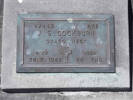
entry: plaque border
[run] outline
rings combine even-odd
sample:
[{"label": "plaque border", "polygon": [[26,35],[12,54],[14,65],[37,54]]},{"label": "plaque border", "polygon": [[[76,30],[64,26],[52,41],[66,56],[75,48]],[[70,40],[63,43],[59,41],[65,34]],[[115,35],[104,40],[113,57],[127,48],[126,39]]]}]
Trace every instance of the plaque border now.
[{"label": "plaque border", "polygon": [[[18,14],[18,18],[17,35],[17,65],[16,72],[21,73],[29,73],[27,72],[34,73],[44,72],[53,73],[85,73],[89,72],[94,73],[114,73],[115,71],[115,35],[114,16],[110,14],[88,14],[90,15],[86,14],[20,14],[19,16]],[[60,65],[48,67],[46,67],[50,65],[48,64],[46,65],[42,64],[38,64],[36,65],[40,67],[36,67],[35,64],[25,64],[23,63],[24,55],[23,51],[24,47],[24,21],[29,20],[67,20],[68,18],[72,18],[74,20],[101,20],[106,21],[108,27],[107,32],[108,30],[107,38],[109,43],[107,43],[108,53],[108,58],[111,62],[110,64],[104,65],[101,67],[90,67],[92,66],[87,67],[85,66],[83,67],[79,65],[72,67],[68,67],[68,65],[64,66]],[[78,15],[78,19],[77,17]]]}]

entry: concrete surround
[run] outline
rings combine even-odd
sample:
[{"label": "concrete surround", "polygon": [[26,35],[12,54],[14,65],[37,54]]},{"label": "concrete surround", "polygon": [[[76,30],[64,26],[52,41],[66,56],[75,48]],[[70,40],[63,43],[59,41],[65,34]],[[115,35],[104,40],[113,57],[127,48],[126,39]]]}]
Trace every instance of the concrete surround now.
[{"label": "concrete surround", "polygon": [[[111,100],[132,100],[133,96],[133,93],[131,92],[119,92],[115,93],[111,92],[63,92],[47,93],[33,93],[29,94],[27,93],[23,94],[25,93],[19,94],[9,94],[2,92],[4,93],[0,93],[0,100],[19,100],[17,99],[22,100],[20,99],[25,100],[108,100],[106,99]],[[17,5],[16,7],[21,7],[21,9],[18,9],[16,13],[20,12],[27,13],[24,9],[26,8],[27,9],[29,8],[28,5],[32,0],[21,0],[24,2],[20,3],[22,1],[20,0],[12,0],[14,2],[10,2],[12,1],[10,0],[5,0],[5,3],[7,3],[6,7],[10,5],[10,9],[5,9],[5,11],[13,13],[13,10],[12,12],[11,8],[14,9],[13,7],[16,6],[12,3],[15,3]],[[116,2],[113,4],[119,4],[120,7],[121,5],[121,9],[124,8],[122,9],[127,9],[127,8],[126,4],[127,6],[126,0],[122,0],[125,2],[121,2],[121,3],[117,1],[113,0],[114,1],[109,0],[107,1],[110,1],[111,5],[109,6],[113,5],[112,2]],[[101,1],[95,0],[95,2],[97,1],[99,2],[94,4],[101,4],[102,6],[102,4],[104,0]],[[46,3],[48,2],[44,3],[44,1],[42,0],[42,1],[41,0],[39,1],[43,4],[48,4]],[[125,12],[122,10],[123,12],[121,12],[117,11],[117,13],[121,14],[121,13]],[[38,5],[34,6],[36,8],[33,8],[33,9],[37,8],[36,9],[36,12],[38,8],[36,6]],[[119,21],[115,23],[119,24],[122,23]],[[53,2],[50,0],[51,4],[51,6],[54,2],[53,0]],[[51,8],[51,11],[54,12],[54,9]],[[24,5],[24,4],[27,4],[25,8]],[[37,4],[34,2],[33,0],[33,4]],[[114,10],[118,10],[116,7]],[[104,4],[108,4],[109,3],[105,3],[104,1]],[[121,38],[117,39],[120,41]],[[74,10],[77,12],[78,12],[78,10]],[[123,47],[122,50],[125,50]],[[118,61],[121,61],[119,58]],[[83,0],[84,2],[87,0]],[[12,17],[15,15],[11,15]],[[12,30],[14,29],[10,30],[10,31],[14,31]],[[121,62],[120,66],[122,64]],[[126,11],[125,14],[127,13]],[[54,0],[56,1],[58,0]],[[77,8],[76,6],[75,8]],[[14,8],[16,9],[18,8]],[[119,3],[116,3],[117,2]],[[113,10],[113,7],[112,8]]]},{"label": "concrete surround", "polygon": [[[3,40],[2,45],[2,89],[6,89],[33,88],[87,88],[129,88],[129,58],[128,27],[128,15],[127,10],[128,12],[127,6],[124,6],[125,4],[127,5],[127,0],[123,0],[119,5],[119,8],[118,5],[118,1],[114,0],[107,0],[109,1],[104,0],[98,1],[100,0],[77,0],[79,1],[71,0],[60,0],[27,0],[21,0],[24,2],[20,2],[20,0],[15,0],[11,1],[9,0],[5,0],[4,7],[5,7],[4,12],[3,34],[2,39]],[[35,74],[31,73],[30,74],[20,73],[16,73],[16,58],[17,50],[16,52],[17,40],[17,20],[18,14],[29,13],[37,13],[35,12],[50,13],[97,13],[110,13],[114,15],[115,19],[115,41],[116,63],[116,73],[57,73],[39,73]]]}]

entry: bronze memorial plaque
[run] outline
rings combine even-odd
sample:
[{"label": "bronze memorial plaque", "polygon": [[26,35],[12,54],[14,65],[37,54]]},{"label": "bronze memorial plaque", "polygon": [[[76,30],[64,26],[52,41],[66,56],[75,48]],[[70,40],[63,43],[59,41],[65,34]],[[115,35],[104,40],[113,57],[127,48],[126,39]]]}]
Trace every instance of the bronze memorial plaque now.
[{"label": "bronze memorial plaque", "polygon": [[93,14],[95,15],[89,14],[21,14],[19,15],[18,16],[18,20],[17,53],[17,72],[115,72],[114,41],[114,19],[113,15],[109,14]]}]

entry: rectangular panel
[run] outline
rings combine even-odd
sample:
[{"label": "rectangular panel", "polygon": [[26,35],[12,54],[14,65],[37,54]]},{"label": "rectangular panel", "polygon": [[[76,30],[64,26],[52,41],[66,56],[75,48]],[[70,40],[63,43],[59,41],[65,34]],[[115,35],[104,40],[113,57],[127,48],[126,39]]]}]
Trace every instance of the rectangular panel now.
[{"label": "rectangular panel", "polygon": [[114,61],[115,63],[114,54],[114,20],[112,15],[101,15],[75,14],[25,14],[23,15],[19,15],[18,20],[18,40],[17,63],[17,72],[114,72],[115,70],[115,66]]}]

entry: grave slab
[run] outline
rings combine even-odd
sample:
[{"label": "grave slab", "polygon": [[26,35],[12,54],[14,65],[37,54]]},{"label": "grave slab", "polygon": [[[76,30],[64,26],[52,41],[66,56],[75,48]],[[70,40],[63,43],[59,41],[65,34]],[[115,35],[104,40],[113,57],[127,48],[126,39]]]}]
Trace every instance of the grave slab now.
[{"label": "grave slab", "polygon": [[[128,90],[130,87],[130,75],[129,71],[130,67],[129,60],[129,52],[128,19],[128,1],[126,0],[122,0],[121,2],[114,0],[79,0],[11,0],[5,0],[4,3],[4,24],[3,22],[2,48],[2,89],[6,90],[7,89],[57,89],[55,88],[62,89],[69,89],[69,90],[73,89],[90,90],[88,89],[99,90]],[[115,29],[115,72],[111,73],[89,73],[91,72],[85,73],[18,73],[16,72],[17,64],[17,52],[18,54],[17,46],[18,42],[17,41],[17,36],[18,34],[17,29],[18,21],[17,19],[19,14],[30,14],[30,13],[34,14],[59,13],[68,13],[91,14],[111,14],[114,16],[115,24],[114,23]]]}]

